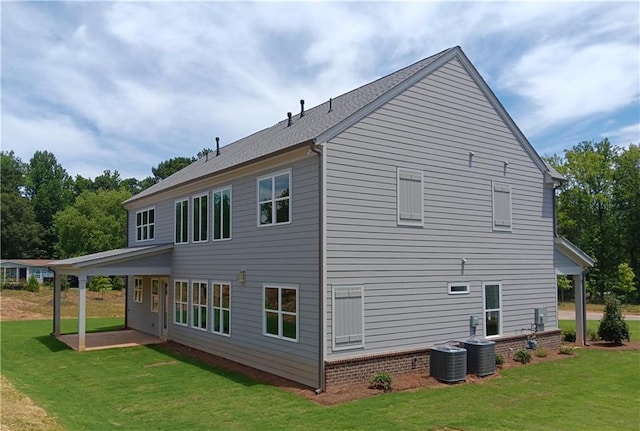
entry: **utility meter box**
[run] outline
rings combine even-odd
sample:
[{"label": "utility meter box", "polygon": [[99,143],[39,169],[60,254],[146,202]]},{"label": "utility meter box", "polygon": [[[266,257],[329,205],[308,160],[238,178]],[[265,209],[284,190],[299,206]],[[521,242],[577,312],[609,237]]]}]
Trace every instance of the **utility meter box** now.
[{"label": "utility meter box", "polygon": [[547,318],[547,311],[546,307],[541,307],[539,308],[535,308],[534,313],[534,323],[536,330],[536,332],[541,332],[545,330],[545,325]]}]

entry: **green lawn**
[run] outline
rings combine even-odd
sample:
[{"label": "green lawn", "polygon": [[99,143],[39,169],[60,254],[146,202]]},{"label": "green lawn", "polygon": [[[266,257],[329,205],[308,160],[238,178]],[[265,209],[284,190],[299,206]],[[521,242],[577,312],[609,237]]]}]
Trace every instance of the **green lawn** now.
[{"label": "green lawn", "polygon": [[[633,340],[637,341],[640,337],[640,321],[636,320],[634,321],[630,320],[626,320],[627,324],[629,325],[630,337]],[[575,320],[559,320],[559,328],[565,331],[569,329],[576,329]],[[587,320],[587,337],[591,329],[597,333],[599,324],[599,320]]]},{"label": "green lawn", "polygon": [[[640,420],[638,414],[640,395],[639,351],[580,350],[575,357],[506,370],[501,378],[491,379],[481,384],[463,384],[404,393],[392,393],[330,407],[324,407],[275,388],[186,359],[169,356],[157,347],[143,347],[75,353],[50,336],[51,324],[47,321],[14,321],[1,323],[2,336],[1,345],[2,373],[22,391],[56,418],[66,430],[152,430],[217,429],[246,430],[332,430],[336,429],[435,430],[450,428],[464,430],[509,429],[528,430],[591,429],[606,430],[637,430]],[[88,319],[88,329],[111,327],[120,323],[120,319]],[[633,326],[632,333],[638,334],[640,327]]]}]

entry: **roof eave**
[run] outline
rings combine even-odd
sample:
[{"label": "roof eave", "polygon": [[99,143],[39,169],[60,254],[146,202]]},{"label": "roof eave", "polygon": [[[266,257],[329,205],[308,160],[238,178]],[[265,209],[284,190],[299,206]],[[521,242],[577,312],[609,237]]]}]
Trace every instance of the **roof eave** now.
[{"label": "roof eave", "polygon": [[582,250],[577,246],[565,238],[563,237],[556,237],[555,242],[556,246],[568,257],[575,262],[580,265],[584,268],[593,268],[596,264],[596,260]]}]

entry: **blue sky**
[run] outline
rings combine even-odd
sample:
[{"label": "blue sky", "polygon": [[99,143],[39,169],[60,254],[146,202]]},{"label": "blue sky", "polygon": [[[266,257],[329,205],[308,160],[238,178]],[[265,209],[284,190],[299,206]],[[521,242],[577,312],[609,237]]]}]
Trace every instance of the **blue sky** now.
[{"label": "blue sky", "polygon": [[583,140],[599,140],[606,136],[621,147],[640,140],[640,3],[634,2],[360,2],[301,3],[165,2],[1,2],[2,46],[1,146],[4,151],[13,150],[25,162],[38,150],[52,151],[69,174],[94,178],[106,169],[118,170],[123,177],[145,178],[159,162],[177,156],[192,156],[204,147],[214,147],[216,135],[224,145],[284,119],[288,111],[297,112],[301,98],[309,108],[451,46],[460,45],[536,149],[543,155],[559,153]]}]

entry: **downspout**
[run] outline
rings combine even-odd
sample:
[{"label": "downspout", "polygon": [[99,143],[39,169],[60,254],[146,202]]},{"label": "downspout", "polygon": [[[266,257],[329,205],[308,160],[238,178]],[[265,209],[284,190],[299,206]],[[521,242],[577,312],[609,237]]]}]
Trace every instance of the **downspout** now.
[{"label": "downspout", "polygon": [[[124,329],[126,330],[130,329],[128,325],[128,320],[129,290],[130,276],[126,274],[125,293],[125,302],[124,325]],[[125,208],[126,212],[126,219],[125,242],[125,247],[128,248],[129,246],[129,210]]]},{"label": "downspout", "polygon": [[323,152],[318,150],[315,142],[311,142],[310,146],[310,150],[318,155],[318,205],[319,225],[318,234],[319,253],[318,260],[318,278],[319,282],[318,287],[318,295],[319,299],[318,304],[319,321],[318,326],[319,330],[318,337],[318,369],[320,386],[315,390],[316,394],[320,394],[326,390],[325,379],[325,369],[323,349],[324,343],[324,287],[324,274],[323,257],[324,253],[323,244],[323,231],[324,227],[323,212],[323,165],[322,161],[323,157]]}]

